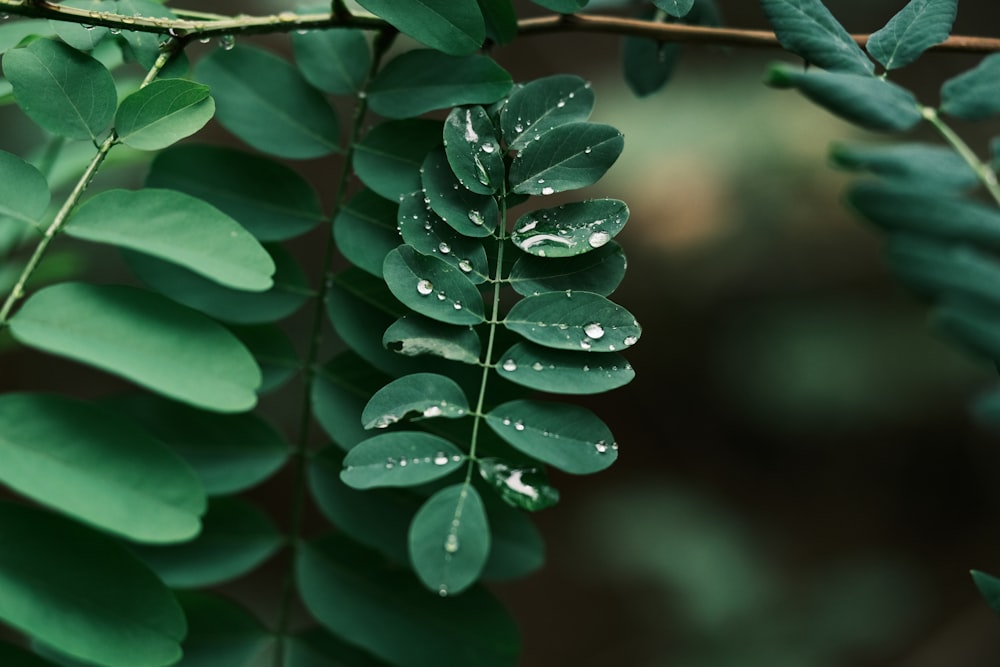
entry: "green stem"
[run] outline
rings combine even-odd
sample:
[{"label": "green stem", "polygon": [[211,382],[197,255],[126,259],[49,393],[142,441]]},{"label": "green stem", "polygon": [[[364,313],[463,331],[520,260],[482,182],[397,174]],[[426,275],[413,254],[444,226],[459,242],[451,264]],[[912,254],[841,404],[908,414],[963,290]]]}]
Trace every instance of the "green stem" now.
[{"label": "green stem", "polygon": [[923,116],[939,133],[948,143],[965,161],[976,174],[980,181],[997,204],[1000,205],[1000,184],[994,171],[990,165],[982,161],[961,137],[941,119],[936,109],[929,107],[922,107],[921,112]]},{"label": "green stem", "polygon": [[[0,308],[0,330],[7,326],[14,306],[25,295],[26,285],[42,260],[49,245],[66,224],[70,216],[96,175],[111,149],[117,142],[118,138],[113,128],[107,138],[98,146],[98,150],[79,179],[53,220],[45,230],[42,237],[22,271],[17,281]],[[170,48],[162,52],[142,83],[141,88],[151,83],[176,53],[179,43],[174,39]]]}]

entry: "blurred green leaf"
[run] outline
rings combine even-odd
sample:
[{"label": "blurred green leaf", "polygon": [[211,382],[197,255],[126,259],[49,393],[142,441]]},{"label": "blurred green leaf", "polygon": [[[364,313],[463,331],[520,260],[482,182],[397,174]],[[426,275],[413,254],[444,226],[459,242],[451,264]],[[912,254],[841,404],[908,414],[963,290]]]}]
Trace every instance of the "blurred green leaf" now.
[{"label": "blurred green leaf", "polygon": [[1000,614],[1000,579],[979,571],[972,570],[971,573],[975,584],[991,609]]},{"label": "blurred green leaf", "polygon": [[416,312],[435,320],[452,324],[478,324],[484,321],[484,311],[483,300],[477,288],[461,270],[434,256],[421,255],[405,244],[390,252],[386,258],[383,269],[386,283],[393,294],[399,301]]},{"label": "blurred green leaf", "polygon": [[9,665],[13,667],[57,667],[57,666],[41,657],[28,652],[20,647],[5,643],[0,643],[0,660],[2,664]]},{"label": "blurred green leaf", "polygon": [[459,385],[449,377],[432,373],[414,373],[394,380],[377,391],[367,403],[362,413],[362,424],[366,429],[385,428],[405,418],[410,412],[416,412],[418,417],[431,418],[437,417],[458,418],[469,414],[469,406],[465,394]]},{"label": "blurred green leaf", "polygon": [[516,509],[492,494],[487,494],[482,497],[486,509],[491,535],[490,553],[480,577],[486,581],[508,581],[524,577],[538,571],[543,566],[545,558],[545,546],[542,536],[529,515],[520,509]]},{"label": "blurred green leaf", "polygon": [[27,38],[32,36],[45,37],[53,34],[54,30],[51,22],[43,19],[21,19],[4,21],[0,26],[0,54],[16,47]]},{"label": "blurred green leaf", "polygon": [[435,480],[447,475],[461,467],[466,457],[464,453],[447,440],[431,434],[414,431],[398,431],[374,436],[356,445],[345,456],[341,479],[349,486],[356,489],[390,486],[413,486]]},{"label": "blurred green leaf", "polygon": [[410,119],[382,123],[370,130],[356,147],[354,162],[355,171],[361,181],[379,195],[395,202],[405,194],[421,189],[420,168],[428,151],[442,143],[442,122],[426,119]]},{"label": "blurred green leaf", "polygon": [[485,28],[482,14],[476,0],[424,0],[402,3],[392,0],[358,0],[358,4],[389,23],[404,33],[432,48],[453,55],[464,55],[478,50],[485,39]]},{"label": "blurred green leaf", "polygon": [[479,5],[485,21],[486,33],[490,40],[498,44],[503,45],[510,43],[515,37],[518,31],[517,16],[511,0],[478,0]]},{"label": "blurred green leaf", "polygon": [[295,376],[301,368],[302,364],[288,335],[276,325],[258,325],[245,327],[230,327],[230,331],[246,346],[260,367],[263,377],[262,383],[258,393],[263,394],[273,391]]},{"label": "blurred green leaf", "polygon": [[772,25],[782,46],[812,64],[832,72],[852,73],[858,75],[873,75],[874,64],[820,0],[762,0],[761,4],[765,14]]},{"label": "blurred green leaf", "polygon": [[372,58],[370,46],[363,30],[340,29],[338,30],[313,30],[303,34],[297,33],[292,36],[296,63],[307,81],[315,87],[329,93],[343,95],[353,95],[361,90],[368,76]]},{"label": "blurred green leaf", "polygon": [[0,222],[8,226],[11,219],[37,226],[48,207],[51,197],[46,179],[36,168],[13,154],[0,151]]},{"label": "blurred green leaf", "polygon": [[965,245],[950,245],[907,234],[895,234],[890,237],[888,245],[888,257],[890,265],[901,280],[906,284],[922,293],[932,295],[937,298],[946,298],[950,296],[972,297],[992,302],[1000,307],[1000,296],[994,287],[1000,283],[1000,266],[995,257]]},{"label": "blurred green leaf", "polygon": [[888,70],[898,69],[911,63],[930,47],[944,41],[950,34],[957,10],[958,0],[912,0],[882,28],[871,35],[868,40],[866,46],[868,53]]},{"label": "blurred green leaf", "polygon": [[536,4],[556,12],[567,14],[575,13],[586,6],[589,0],[531,0]]},{"label": "blurred green leaf", "polygon": [[945,82],[941,90],[941,111],[952,116],[969,120],[979,120],[989,118],[1000,113],[1000,95],[997,88],[997,83],[1000,79],[1000,54],[994,54],[983,59],[976,67]]},{"label": "blurred green leaf", "polygon": [[341,640],[318,627],[288,639],[286,652],[289,667],[329,667],[333,664],[354,667],[390,667],[388,664]]},{"label": "blurred green leaf", "polygon": [[978,176],[963,158],[949,148],[941,145],[918,143],[903,143],[882,145],[848,144],[835,144],[830,151],[831,160],[837,166],[856,171],[867,171],[878,176],[906,183],[916,188],[969,189],[978,184]]},{"label": "blurred green leaf", "polygon": [[339,354],[318,370],[312,388],[311,401],[315,417],[327,434],[342,450],[349,450],[371,434],[363,428],[361,416],[368,399],[391,379],[351,350]]},{"label": "blurred green leaf", "polygon": [[154,81],[122,100],[115,116],[115,131],[122,142],[134,148],[144,150],[160,150],[200,130],[214,115],[215,105],[206,86],[182,79],[161,79]]},{"label": "blurred green leaf", "polygon": [[386,255],[399,244],[400,235],[396,228],[398,205],[377,195],[372,190],[364,189],[356,194],[352,199],[341,207],[334,221],[333,233],[338,248],[345,258],[359,268],[373,275],[381,277],[383,263]]},{"label": "blurred green leaf", "polygon": [[484,506],[476,489],[468,482],[447,487],[436,492],[417,512],[410,527],[408,543],[411,560],[418,577],[431,590],[442,596],[457,594],[465,590],[477,580],[488,558],[490,547],[490,531]]}]

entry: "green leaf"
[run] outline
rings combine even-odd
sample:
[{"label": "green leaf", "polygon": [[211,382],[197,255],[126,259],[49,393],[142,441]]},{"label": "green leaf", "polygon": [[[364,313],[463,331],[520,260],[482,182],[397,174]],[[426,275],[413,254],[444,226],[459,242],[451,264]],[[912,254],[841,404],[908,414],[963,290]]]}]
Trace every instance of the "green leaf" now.
[{"label": "green leaf", "polygon": [[535,4],[559,13],[570,14],[574,13],[586,6],[589,0],[532,0]]},{"label": "green leaf", "polygon": [[120,140],[127,145],[140,150],[161,150],[199,130],[214,116],[215,102],[209,95],[209,87],[182,79],[163,79],[154,81],[122,100],[115,117],[115,130]]},{"label": "green leaf", "polygon": [[[404,242],[421,254],[437,256],[457,268],[475,283],[482,283],[487,279],[489,270],[488,260],[482,241],[460,233],[438,216],[425,202],[424,193],[417,191],[403,197],[398,210],[398,233],[394,248],[401,236]],[[439,205],[439,208],[448,209],[450,218],[457,219],[451,212],[455,209],[454,202],[446,206]],[[487,226],[477,227],[467,222],[477,234]],[[463,219],[469,221],[468,214]],[[495,202],[492,208],[496,208]]]},{"label": "green leaf", "polygon": [[510,169],[511,190],[516,193],[547,195],[588,186],[598,181],[617,159],[623,149],[624,141],[622,134],[613,126],[584,122],[576,122],[559,126],[543,134],[516,154]]},{"label": "green leaf", "polygon": [[305,545],[298,553],[296,573],[307,609],[329,630],[394,665],[406,667],[512,667],[517,661],[519,647],[516,626],[502,607],[482,589],[474,588],[461,595],[444,599],[429,594],[409,573],[394,566],[383,565],[372,553],[334,535]]},{"label": "green leaf", "polygon": [[538,511],[557,504],[560,496],[558,490],[550,485],[543,469],[537,467],[512,464],[496,458],[482,458],[477,463],[481,477],[496,490],[500,498],[510,506],[530,511]]},{"label": "green leaf", "polygon": [[978,176],[963,158],[946,146],[918,143],[883,145],[835,144],[831,150],[831,159],[837,166],[856,171],[865,171],[919,188],[970,189],[978,184]]},{"label": "green leaf", "polygon": [[30,636],[75,658],[109,667],[163,667],[175,663],[181,656],[180,642],[186,632],[185,615],[166,587],[121,545],[104,535],[63,518],[35,508],[3,502],[0,506],[0,523],[3,527],[4,540],[0,541],[0,619]]},{"label": "green leaf", "polygon": [[184,658],[172,667],[244,667],[250,664],[274,641],[273,637],[250,612],[240,605],[217,595],[200,592],[183,592],[178,595],[189,625],[189,633],[183,644]]},{"label": "green leaf", "polygon": [[41,290],[30,297],[10,321],[11,332],[18,341],[33,348],[70,358],[116,374],[169,397],[211,410],[222,412],[238,412],[251,409],[256,403],[255,391],[261,382],[261,374],[251,355],[233,335],[206,317],[152,293],[126,286],[96,286],[79,283],[61,283]]},{"label": "green leaf", "polygon": [[[108,28],[89,25],[85,27],[71,22],[50,20],[51,28],[60,39],[74,48],[83,51],[93,50],[110,32]],[[114,4],[105,0],[64,0],[61,4],[65,7],[70,7],[92,11],[115,11]]]},{"label": "green leaf", "polygon": [[782,46],[786,49],[800,56],[810,63],[826,70],[864,75],[871,75],[874,71],[874,64],[820,0],[762,0],[761,4],[765,14],[771,23]]},{"label": "green leaf", "polygon": [[491,533],[491,546],[489,558],[481,574],[481,579],[485,581],[509,581],[522,578],[537,571],[543,566],[545,557],[545,546],[542,536],[527,513],[508,505],[493,493],[484,495],[483,500],[486,507]]},{"label": "green leaf", "polygon": [[454,108],[447,118],[444,126],[443,139],[448,161],[459,182],[472,192],[480,194],[491,195],[495,193],[503,186],[506,173],[503,156],[493,123],[485,109],[480,106]]},{"label": "green leaf", "polygon": [[985,307],[979,304],[956,300],[955,302],[946,302],[932,312],[931,324],[935,329],[962,346],[974,355],[987,358],[995,364],[1000,362],[1000,315],[994,307]]},{"label": "green leaf", "polygon": [[580,406],[527,400],[516,400],[499,405],[486,415],[487,424],[501,437],[519,451],[540,461],[572,474],[590,474],[607,468],[617,459],[618,447],[608,427],[592,412]]},{"label": "green leaf", "polygon": [[922,293],[930,294],[936,297],[958,295],[971,296],[1000,306],[1000,296],[994,286],[1000,283],[1000,264],[989,254],[964,245],[947,245],[920,237],[901,234],[896,234],[889,238],[888,251],[889,262],[894,271],[904,283]]},{"label": "green leaf", "polygon": [[624,358],[615,353],[593,354],[582,354],[578,351],[554,350],[529,343],[517,343],[501,355],[502,362],[497,366],[497,372],[508,380],[533,389],[552,393],[575,394],[596,394],[623,386],[634,378],[634,369]]},{"label": "green leaf", "polygon": [[192,467],[209,495],[214,496],[235,493],[255,486],[279,470],[288,457],[289,447],[279,432],[261,417],[253,414],[223,415],[202,411],[152,395],[136,393],[113,398],[108,404],[136,421],[151,434],[167,445]]},{"label": "green leaf", "polygon": [[281,157],[296,159],[316,158],[329,154],[339,149],[339,126],[336,114],[322,94],[310,86],[294,67],[280,58],[261,49],[243,46],[229,50],[217,49],[199,62],[196,71],[197,78],[209,86],[216,101],[218,121],[228,130],[254,148]]},{"label": "green leaf", "polygon": [[671,78],[676,67],[681,51],[680,44],[661,42],[653,39],[630,36],[626,36],[623,41],[623,68],[625,80],[632,92],[639,97],[645,97],[660,91]]},{"label": "green leaf", "polygon": [[431,434],[412,431],[398,431],[374,436],[358,444],[346,454],[341,479],[349,486],[356,489],[390,486],[413,486],[435,480],[445,476],[461,467],[466,458],[464,453],[447,440]]},{"label": "green leaf", "polygon": [[[499,210],[496,200],[489,195],[477,194],[466,189],[460,180],[451,169],[444,149],[436,149],[427,154],[422,166],[422,183],[424,195],[431,209],[460,234],[471,237],[483,237],[491,235],[499,223]],[[419,213],[412,202],[407,213]]]},{"label": "green leaf", "polygon": [[263,378],[258,394],[264,394],[274,391],[297,374],[302,366],[290,339],[282,329],[273,325],[259,325],[250,327],[230,327],[230,329],[247,348],[260,366]]},{"label": "green leaf", "polygon": [[[372,394],[392,379],[377,370],[353,351],[346,351],[339,354],[322,367],[316,375],[311,392],[311,404],[317,420],[331,439],[343,450],[348,450],[371,436],[362,426],[361,415],[365,405]],[[341,466],[337,465],[338,474]]]},{"label": "green leaf", "polygon": [[16,101],[26,115],[46,131],[65,138],[95,141],[110,126],[117,104],[117,94],[111,73],[97,60],[65,44],[46,39],[39,39],[25,47],[8,51],[2,59],[5,76],[13,86]]},{"label": "green leaf", "polygon": [[851,188],[847,196],[848,202],[865,217],[888,231],[901,231],[920,234],[941,239],[948,239],[1000,248],[1000,212],[994,207],[956,196],[946,196],[932,189],[868,182],[860,182]]},{"label": "green leaf", "polygon": [[500,112],[500,124],[504,141],[510,150],[519,150],[533,142],[536,134],[540,135],[564,124],[586,121],[591,114],[594,104],[594,95],[589,83],[578,76],[563,74],[537,79],[513,90]]},{"label": "green leaf", "polygon": [[411,2],[399,2],[395,0],[357,0],[362,7],[393,25],[401,32],[434,49],[453,55],[469,54],[479,49],[485,38],[485,28],[483,18],[476,0],[415,0]]},{"label": "green leaf", "polygon": [[334,221],[333,232],[337,247],[347,260],[368,273],[381,277],[383,263],[386,255],[399,244],[400,236],[396,228],[398,206],[394,203],[376,195],[373,191],[366,189],[359,192],[347,203],[341,207]]},{"label": "green leaf", "polygon": [[338,30],[314,30],[301,34],[295,33],[292,38],[296,63],[306,79],[314,87],[329,93],[343,95],[352,95],[362,90],[370,69],[372,57],[370,47],[363,31],[350,29]]},{"label": "green leaf", "polygon": [[74,213],[65,229],[67,235],[77,238],[132,249],[178,264],[228,287],[252,291],[263,291],[271,287],[275,264],[264,248],[233,219],[209,204],[176,191],[147,188],[138,191],[118,190],[105,191],[89,200]]},{"label": "green leaf", "polygon": [[431,590],[443,596],[461,593],[477,580],[487,560],[490,549],[490,532],[484,507],[477,491],[468,482],[447,487],[436,492],[418,511],[410,527],[408,543],[411,560],[418,577]]},{"label": "green leaf", "polygon": [[401,317],[384,332],[382,342],[387,349],[409,356],[414,356],[428,354],[468,364],[478,364],[482,351],[482,343],[477,333],[471,327],[446,324],[414,314]]},{"label": "green leaf", "polygon": [[983,59],[976,67],[945,82],[941,90],[941,111],[952,116],[969,120],[981,120],[1000,114],[1000,97],[997,93],[997,83],[1000,79],[1000,54],[994,54]]},{"label": "green leaf", "polygon": [[394,380],[375,393],[364,408],[362,415],[362,423],[365,429],[385,428],[405,418],[412,411],[425,418],[441,417],[448,418],[458,418],[469,414],[469,405],[464,392],[458,384],[449,377],[432,373],[415,373]]},{"label": "green leaf", "polygon": [[979,571],[972,570],[971,573],[975,584],[979,591],[986,601],[989,607],[1000,615],[1000,579]]},{"label": "green leaf", "polygon": [[420,49],[401,54],[387,64],[372,81],[368,88],[368,101],[372,110],[387,118],[410,118],[433,110],[466,104],[489,104],[505,96],[513,86],[511,76],[491,59],[482,55],[454,56],[431,50]]},{"label": "green leaf", "polygon": [[136,253],[125,252],[126,261],[137,277],[150,287],[180,303],[225,322],[240,324],[257,324],[274,322],[284,319],[299,309],[311,294],[305,275],[290,252],[280,245],[273,245],[267,248],[277,268],[272,288],[264,292],[249,292],[230,289],[179,266]]},{"label": "green leaf", "polygon": [[48,661],[19,647],[4,643],[0,643],[0,664],[9,665],[16,667],[58,667],[53,663]]},{"label": "green leaf", "polygon": [[513,41],[518,31],[517,16],[511,0],[477,0],[485,21],[486,33],[490,40],[499,45],[504,45]]},{"label": "green leaf", "polygon": [[796,88],[812,101],[838,116],[863,128],[875,131],[900,132],[910,130],[923,119],[920,105],[911,92],[885,79],[848,73],[814,71],[802,72],[783,65],[774,65],[767,74],[767,83],[778,88]]},{"label": "green leaf", "polygon": [[641,334],[641,328],[635,319],[627,310],[597,294],[585,292],[568,292],[564,293],[546,293],[526,297],[514,305],[504,320],[505,327],[540,345],[556,349],[598,352],[607,352],[624,349],[635,344]]},{"label": "green leaf", "polygon": [[356,147],[354,159],[354,168],[361,181],[379,195],[397,202],[404,194],[421,189],[420,168],[428,151],[442,143],[442,122],[426,119],[411,119],[382,123],[372,129]]},{"label": "green leaf", "polygon": [[694,0],[653,0],[653,4],[658,8],[664,11],[669,15],[675,17],[685,17],[692,9],[694,4]]},{"label": "green leaf", "polygon": [[233,218],[261,241],[285,240],[305,233],[324,220],[318,197],[308,182],[294,170],[273,160],[227,147],[187,144],[169,148],[155,156],[146,180],[146,187],[177,190],[207,202]]},{"label": "green leaf", "polygon": [[[152,68],[160,53],[160,34],[156,33],[130,30],[122,33],[136,61],[146,70]],[[157,0],[116,0],[110,9],[115,13],[130,16],[142,16],[148,18],[176,19],[176,15],[161,2]]]},{"label": "green leaf", "polygon": [[422,255],[407,246],[401,246],[387,254],[383,270],[386,283],[393,294],[399,301],[416,312],[435,320],[452,324],[478,324],[484,321],[483,300],[477,288],[462,271],[437,257]]},{"label": "green leaf", "polygon": [[552,259],[523,254],[515,262],[508,279],[515,292],[526,296],[547,292],[574,290],[592,292],[605,296],[609,295],[617,288],[624,276],[627,263],[624,253],[620,246],[613,241],[595,251],[573,257]]},{"label": "green leaf", "polygon": [[958,0],[912,0],[901,10],[881,29],[871,35],[867,41],[866,48],[873,58],[885,67],[887,71],[903,67],[913,62],[925,51],[932,46],[942,42],[949,36],[956,15]]},{"label": "green leaf", "polygon": [[44,176],[34,167],[11,153],[0,151],[0,226],[6,225],[11,219],[37,226],[47,209],[51,198],[48,184]]},{"label": "green leaf", "polygon": [[19,493],[96,526],[136,541],[157,543],[182,541],[195,536],[201,528],[200,517],[205,511],[205,494],[195,474],[179,457],[128,421],[82,402],[57,396],[11,393],[0,396],[0,481]]},{"label": "green leaf", "polygon": [[194,588],[212,586],[240,577],[255,569],[277,552],[284,540],[268,517],[251,503],[238,498],[219,498],[212,501],[204,518],[204,528],[195,540],[182,544],[163,547],[146,547],[133,549],[138,555],[170,588]]},{"label": "green leaf", "polygon": [[522,251],[541,257],[568,257],[585,253],[606,245],[625,225],[629,216],[629,210],[625,202],[614,199],[596,199],[562,205],[554,208],[536,210],[521,216],[515,224],[511,239]]},{"label": "green leaf", "polygon": [[337,665],[348,665],[352,667],[392,667],[367,653],[339,639],[317,627],[297,636],[287,638],[286,651],[288,667],[328,667],[332,664]]},{"label": "green leaf", "polygon": [[30,37],[46,37],[54,34],[52,22],[42,19],[21,19],[4,21],[0,26],[0,53],[6,52],[16,47]]}]

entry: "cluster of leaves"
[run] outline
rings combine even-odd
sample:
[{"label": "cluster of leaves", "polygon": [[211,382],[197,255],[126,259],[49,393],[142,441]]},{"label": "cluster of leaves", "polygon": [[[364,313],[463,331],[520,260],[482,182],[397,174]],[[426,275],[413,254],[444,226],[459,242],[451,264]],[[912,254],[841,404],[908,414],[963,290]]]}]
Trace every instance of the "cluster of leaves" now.
[{"label": "cluster of leaves", "polygon": [[[922,105],[911,91],[888,80],[888,74],[917,60],[928,48],[948,38],[957,11],[957,0],[912,0],[868,40],[863,50],[819,0],[763,0],[763,6],[783,46],[823,70],[800,70],[784,65],[771,67],[767,81],[777,87],[793,87],[824,108],[870,131],[904,133],[927,121],[944,141],[939,144],[912,142],[892,144],[835,146],[830,154],[835,165],[870,176],[850,187],[846,200],[859,213],[886,233],[888,262],[897,277],[909,288],[932,303],[932,323],[945,335],[978,357],[1000,364],[1000,304],[996,287],[1000,278],[1000,265],[996,253],[1000,243],[1000,190],[995,169],[1000,141],[991,142],[992,159],[984,162],[946,122],[948,117],[965,121],[978,121],[1000,117],[1000,55],[989,56],[974,68],[943,83],[938,107]],[[974,407],[978,417],[994,428],[1000,426],[1000,393],[990,393]],[[975,571],[974,580],[992,607],[1000,613],[1000,579]]]},{"label": "cluster of leaves", "polygon": [[[27,160],[0,150],[0,283],[4,290],[0,329],[14,343],[122,377],[134,390],[89,402],[54,393],[16,392],[0,396],[0,481],[17,495],[0,503],[0,620],[25,633],[34,652],[0,642],[3,664],[121,666],[242,665],[269,649],[278,665],[510,665],[517,659],[517,628],[478,580],[522,577],[542,565],[543,543],[527,514],[558,502],[544,466],[575,474],[597,473],[615,461],[618,447],[606,424],[584,407],[529,398],[531,392],[593,394],[626,385],[635,373],[620,353],[641,336],[635,317],[608,299],[625,274],[625,255],[613,239],[629,218],[624,202],[600,198],[540,208],[534,199],[591,185],[613,164],[624,146],[620,131],[588,120],[595,100],[589,85],[577,76],[557,75],[521,85],[479,49],[486,38],[509,42],[517,23],[508,1],[359,2],[386,23],[372,34],[346,27],[293,34],[294,62],[227,36],[191,69],[184,50],[198,38],[32,20],[0,23],[0,101],[15,105],[46,134],[47,146]],[[286,547],[291,553],[290,583],[270,629],[236,600],[203,590],[248,574]],[[77,241],[116,247],[136,281],[100,285],[43,269],[57,256],[49,244],[78,248]],[[279,390],[298,375],[306,386],[301,433],[283,434],[254,410],[261,394]],[[294,473],[291,526],[283,532],[242,493],[287,467]],[[303,175],[274,159],[335,158],[342,166],[329,216]],[[142,189],[87,189],[112,152],[148,169]],[[178,18],[172,10],[150,0],[64,2],[96,16]],[[329,245],[317,287],[283,243],[322,228]],[[181,141],[214,119],[254,151]],[[282,323],[311,304],[314,314],[305,359],[300,358]],[[309,539],[301,533],[307,491],[337,532]],[[319,625],[293,635],[289,620],[297,596]],[[352,98],[356,111],[346,139],[330,95]],[[318,342],[329,326],[349,349],[324,361]],[[397,29],[427,45],[386,58]],[[310,449],[313,418],[333,444]],[[538,2],[557,11],[575,11],[586,2]],[[334,248],[355,266],[333,274]],[[366,130],[369,109],[387,120]],[[455,107],[443,121],[418,116]]]}]

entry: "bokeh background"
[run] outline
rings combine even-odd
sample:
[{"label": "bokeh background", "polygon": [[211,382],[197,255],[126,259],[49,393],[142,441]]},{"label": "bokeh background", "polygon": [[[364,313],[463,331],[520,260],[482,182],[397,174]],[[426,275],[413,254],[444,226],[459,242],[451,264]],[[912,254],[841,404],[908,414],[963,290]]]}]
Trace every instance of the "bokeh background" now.
[{"label": "bokeh background", "polygon": [[[610,471],[586,479],[552,474],[564,500],[536,517],[548,543],[548,564],[534,577],[496,587],[525,633],[522,667],[866,667],[994,667],[1000,663],[1000,621],[980,599],[967,572],[971,568],[1000,573],[999,437],[976,424],[967,410],[971,398],[995,384],[996,372],[940,340],[925,325],[925,307],[895,283],[882,264],[880,237],[843,207],[842,194],[851,177],[828,166],[827,151],[833,141],[881,141],[833,118],[792,92],[771,90],[760,84],[767,63],[795,59],[777,51],[686,46],[670,85],[654,97],[637,100],[622,82],[618,37],[563,33],[525,38],[492,53],[519,81],[567,71],[592,80],[597,97],[596,120],[617,125],[626,135],[626,151],[608,175],[586,195],[624,198],[633,213],[620,239],[630,258],[630,273],[614,298],[633,312],[646,329],[629,356],[639,375],[626,389],[583,400],[609,423],[621,446],[620,460]],[[87,396],[103,395],[119,386],[97,373],[29,352],[0,355],[0,389],[58,388]],[[933,105],[941,82],[978,62],[977,55],[930,54],[895,77]],[[873,32],[904,4],[903,0],[828,0],[827,4],[852,32]],[[1000,5],[967,1],[961,5],[955,33],[995,35],[1000,31]],[[10,109],[0,109],[0,148],[23,154],[38,138]],[[122,270],[113,253],[78,255],[68,246],[62,261],[49,264],[54,273],[83,265],[101,278]],[[730,27],[767,28],[757,3],[743,0],[717,1]],[[195,3],[203,11],[236,12],[287,10],[288,2],[218,2]],[[264,402],[275,421],[294,427],[296,388]],[[278,478],[255,493],[282,522],[287,480]],[[304,165],[328,203],[335,177],[328,162]],[[982,155],[996,126],[960,126]],[[104,174],[105,183],[141,181],[141,165]],[[312,236],[295,248],[307,264],[321,244]],[[206,140],[232,142],[224,130],[213,128]],[[517,3],[523,16],[544,13],[528,2]],[[269,48],[288,50],[284,40],[269,39]],[[258,576],[278,574],[280,562]]]}]

